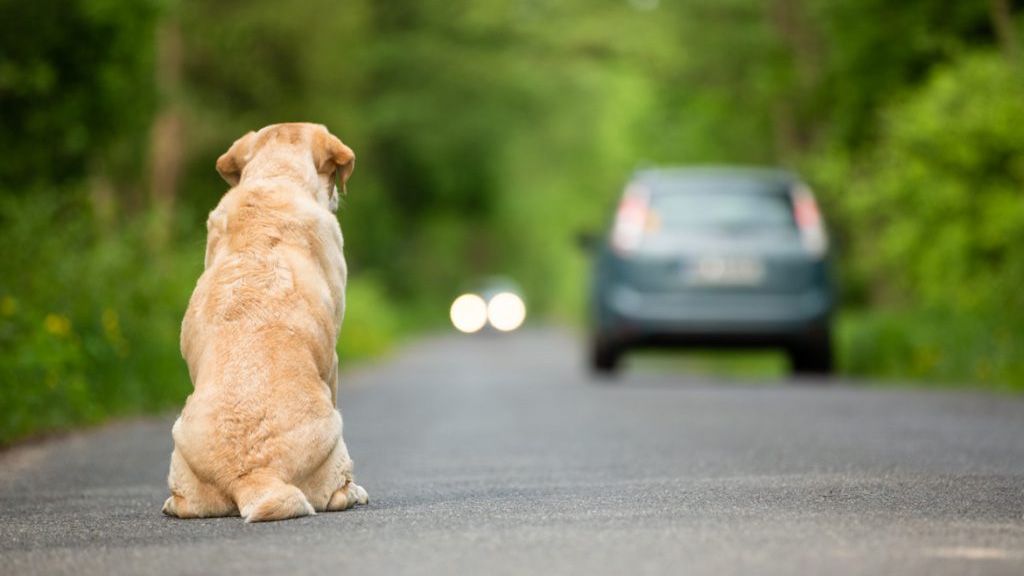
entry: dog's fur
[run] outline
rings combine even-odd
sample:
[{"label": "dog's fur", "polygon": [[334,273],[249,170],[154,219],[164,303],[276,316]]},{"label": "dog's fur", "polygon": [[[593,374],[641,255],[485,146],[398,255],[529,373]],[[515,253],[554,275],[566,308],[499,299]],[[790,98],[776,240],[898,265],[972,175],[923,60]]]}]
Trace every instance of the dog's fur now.
[{"label": "dog's fur", "polygon": [[209,217],[204,273],[199,279],[182,324],[181,349],[195,387],[173,429],[174,446],[168,479],[171,495],[162,507],[165,514],[182,518],[240,515],[248,522],[278,520],[346,508],[368,501],[366,491],[353,482],[352,463],[342,436],[342,421],[336,405],[338,360],[334,349],[344,313],[344,291],[347,273],[341,231],[333,210],[337,205],[336,177],[346,182],[354,167],[354,153],[321,125],[295,123],[268,126],[239,138],[216,163],[218,172],[232,187]]}]

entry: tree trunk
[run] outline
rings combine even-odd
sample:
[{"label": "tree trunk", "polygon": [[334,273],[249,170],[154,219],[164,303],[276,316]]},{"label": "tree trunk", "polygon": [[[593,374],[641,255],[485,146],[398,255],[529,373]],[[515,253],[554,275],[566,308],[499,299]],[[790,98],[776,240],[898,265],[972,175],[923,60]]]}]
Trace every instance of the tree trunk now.
[{"label": "tree trunk", "polygon": [[161,24],[158,33],[156,78],[161,105],[152,125],[150,136],[150,196],[151,204],[156,213],[153,241],[161,246],[169,240],[171,222],[181,174],[184,154],[183,138],[184,124],[179,99],[182,80],[182,36],[179,22],[172,15]]},{"label": "tree trunk", "polygon": [[816,127],[812,123],[810,111],[821,76],[822,43],[808,18],[803,0],[772,0],[768,5],[768,16],[789,56],[788,66],[792,67],[794,82],[779,94],[775,107],[775,139],[778,157],[788,159],[810,148],[815,138]]},{"label": "tree trunk", "polygon": [[1008,59],[1015,65],[1019,62],[1019,48],[1010,0],[989,0],[989,13],[996,36],[1002,50]]}]

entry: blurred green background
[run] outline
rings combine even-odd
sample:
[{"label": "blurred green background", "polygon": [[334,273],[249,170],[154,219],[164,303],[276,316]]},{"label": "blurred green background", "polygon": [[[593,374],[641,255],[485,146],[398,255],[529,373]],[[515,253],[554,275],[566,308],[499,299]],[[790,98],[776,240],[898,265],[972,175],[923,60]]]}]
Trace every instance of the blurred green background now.
[{"label": "blurred green background", "polygon": [[213,168],[216,157],[244,132],[273,122],[301,120],[324,123],[357,151],[359,161],[341,217],[351,271],[348,315],[340,350],[345,361],[378,356],[406,335],[443,325],[450,299],[474,277],[501,272],[522,283],[535,320],[580,324],[588,264],[572,243],[575,231],[601,229],[629,172],[650,164],[723,163],[782,165],[798,170],[814,185],[840,251],[843,305],[838,334],[839,368],[848,374],[1009,390],[1024,390],[1024,86],[1021,2],[917,0],[498,0],[493,2],[398,0],[197,1],[193,0],[3,0],[0,9],[0,444],[38,432],[178,405],[191,388],[177,344],[180,319],[202,265],[205,216],[227,189]]}]

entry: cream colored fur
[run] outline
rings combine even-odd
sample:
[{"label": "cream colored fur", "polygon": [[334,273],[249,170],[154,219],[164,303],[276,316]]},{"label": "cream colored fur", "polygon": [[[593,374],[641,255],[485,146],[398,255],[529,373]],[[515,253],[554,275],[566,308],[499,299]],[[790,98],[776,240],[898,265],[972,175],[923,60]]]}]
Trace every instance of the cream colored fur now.
[{"label": "cream colored fur", "polygon": [[248,522],[287,519],[326,510],[342,510],[367,501],[367,492],[353,482],[352,463],[342,436],[342,420],[336,405],[338,360],[334,349],[344,313],[344,292],[347,273],[340,227],[331,209],[337,206],[336,174],[346,182],[355,164],[352,151],[322,126],[311,124],[278,124],[244,135],[217,161],[217,169],[232,187],[209,217],[204,274],[199,279],[182,324],[181,349],[195,387],[173,429],[174,446],[168,479],[171,495],[162,507],[165,514],[185,518],[241,515]]}]

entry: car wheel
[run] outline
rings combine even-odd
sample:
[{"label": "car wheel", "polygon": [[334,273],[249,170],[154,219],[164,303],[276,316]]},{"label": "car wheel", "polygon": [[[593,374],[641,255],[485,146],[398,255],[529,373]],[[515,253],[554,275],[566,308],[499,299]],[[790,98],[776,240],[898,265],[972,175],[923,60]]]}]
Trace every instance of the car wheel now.
[{"label": "car wheel", "polygon": [[597,338],[592,345],[590,361],[591,368],[594,373],[603,376],[609,376],[614,375],[618,371],[623,350],[619,347],[610,343],[603,339]]},{"label": "car wheel", "polygon": [[813,339],[808,339],[789,348],[788,353],[793,373],[799,375],[831,375],[834,370],[834,361],[831,340],[827,332]]}]

